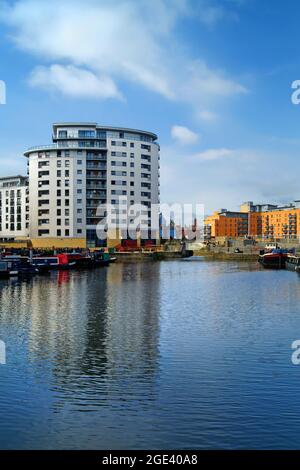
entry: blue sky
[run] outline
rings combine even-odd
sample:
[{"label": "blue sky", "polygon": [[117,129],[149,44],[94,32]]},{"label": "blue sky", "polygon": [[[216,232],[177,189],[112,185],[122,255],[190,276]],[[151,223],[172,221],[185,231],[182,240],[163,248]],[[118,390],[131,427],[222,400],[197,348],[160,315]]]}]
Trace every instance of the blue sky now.
[{"label": "blue sky", "polygon": [[0,176],[26,172],[26,162],[21,153],[31,145],[50,143],[51,138],[51,124],[58,121],[94,121],[104,125],[116,125],[146,129],[158,133],[161,146],[161,198],[163,202],[204,202],[206,212],[223,207],[234,209],[244,200],[286,202],[300,197],[299,173],[300,167],[300,107],[291,103],[291,83],[300,78],[300,56],[298,43],[300,6],[295,0],[153,0],[84,0],[62,0],[56,1],[30,0],[0,1],[0,79],[7,83],[7,105],[0,105]]}]

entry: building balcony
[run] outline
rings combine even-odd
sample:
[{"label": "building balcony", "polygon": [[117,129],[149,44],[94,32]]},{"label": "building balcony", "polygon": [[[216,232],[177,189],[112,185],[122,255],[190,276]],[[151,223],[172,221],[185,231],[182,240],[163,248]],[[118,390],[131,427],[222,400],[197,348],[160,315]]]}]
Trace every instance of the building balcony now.
[{"label": "building balcony", "polygon": [[97,140],[93,141],[90,139],[86,140],[80,140],[76,139],[78,140],[73,142],[71,141],[60,141],[56,143],[47,145],[39,145],[31,147],[25,152],[25,156],[26,155],[31,152],[37,151],[60,150],[79,149],[77,150],[88,149],[107,149],[107,144]]},{"label": "building balcony", "polygon": [[96,199],[97,200],[102,199],[106,199],[106,193],[98,194],[96,194],[88,193],[87,196],[88,199],[92,200]]},{"label": "building balcony", "polygon": [[105,190],[106,192],[106,185],[96,184],[87,184],[86,189],[89,190]]},{"label": "building balcony", "polygon": [[88,181],[95,181],[99,180],[97,181],[101,180],[106,182],[106,178],[107,180],[106,176],[93,176],[87,175],[87,187],[88,185]]},{"label": "building balcony", "polygon": [[107,160],[105,156],[106,155],[95,155],[97,154],[90,155],[89,153],[86,157],[86,160],[89,161],[99,161],[106,162]]},{"label": "building balcony", "polygon": [[92,164],[88,163],[86,166],[87,170],[106,170],[106,164]]}]

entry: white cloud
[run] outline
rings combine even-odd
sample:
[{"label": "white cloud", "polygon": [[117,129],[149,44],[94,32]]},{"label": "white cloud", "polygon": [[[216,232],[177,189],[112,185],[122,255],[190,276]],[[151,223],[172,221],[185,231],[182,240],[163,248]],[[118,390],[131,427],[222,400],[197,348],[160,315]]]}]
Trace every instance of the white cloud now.
[{"label": "white cloud", "polygon": [[174,139],[178,142],[183,145],[195,144],[198,140],[199,136],[197,134],[186,127],[182,126],[174,125],[171,130],[171,134]]},{"label": "white cloud", "polygon": [[234,151],[229,149],[223,148],[218,148],[214,149],[209,149],[199,153],[193,155],[193,159],[206,161],[217,160],[225,158],[233,155]]},{"label": "white cloud", "polygon": [[217,114],[211,111],[205,110],[201,110],[203,111],[198,111],[196,114],[197,118],[205,122],[213,122],[217,120],[218,118]]},{"label": "white cloud", "polygon": [[[246,200],[253,200],[257,202],[286,202],[299,198],[299,188],[297,172],[293,176],[289,173],[283,174],[280,163],[283,159],[289,166],[297,166],[297,148],[290,152],[278,149],[274,151],[264,151],[254,148],[221,148],[210,149],[195,155],[186,151],[186,147],[174,146],[162,146],[161,151],[162,160],[161,175],[161,200],[165,202],[200,203],[205,203],[205,212],[209,213],[221,207],[226,207],[233,210],[237,210],[240,203]],[[265,175],[269,175],[267,182]],[[259,173],[256,168],[260,168]]]},{"label": "white cloud", "polygon": [[104,76],[97,76],[91,72],[71,65],[65,66],[54,64],[49,67],[39,66],[32,71],[29,82],[31,86],[37,86],[47,90],[55,89],[65,95],[73,97],[92,98],[106,99],[107,98],[117,98],[121,99],[122,97],[115,84],[110,77]]},{"label": "white cloud", "polygon": [[[50,80],[54,86],[65,93],[73,82],[73,88],[82,96],[82,91],[78,89],[77,83],[81,77],[92,85],[89,95],[99,97],[120,97],[119,87],[121,81],[131,82],[157,93],[170,100],[185,102],[201,110],[210,100],[215,100],[247,92],[244,87],[225,73],[211,69],[201,58],[195,59],[189,56],[187,46],[176,41],[176,26],[182,18],[198,19],[202,24],[215,24],[226,11],[206,0],[199,0],[195,11],[195,2],[188,0],[156,0],[155,4],[146,0],[115,0],[111,2],[104,0],[56,0],[45,2],[38,0],[18,0],[13,3],[3,1],[0,10],[0,19],[11,28],[10,36],[18,48],[34,55],[42,61],[40,65],[50,64]],[[30,82],[37,86],[47,87],[46,69],[35,70]]]},{"label": "white cloud", "polygon": [[191,101],[196,100],[197,103],[205,102],[212,97],[216,99],[219,99],[223,97],[227,97],[238,94],[243,94],[247,93],[247,89],[238,83],[226,77],[224,73],[212,70],[200,59],[189,64],[187,70],[189,78],[187,82],[183,85],[182,90],[183,95]]}]

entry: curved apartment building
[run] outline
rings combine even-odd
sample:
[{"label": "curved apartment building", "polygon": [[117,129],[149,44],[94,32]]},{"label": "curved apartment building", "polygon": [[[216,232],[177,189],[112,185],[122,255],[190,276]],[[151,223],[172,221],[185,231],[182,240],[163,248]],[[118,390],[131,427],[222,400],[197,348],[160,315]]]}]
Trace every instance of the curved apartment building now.
[{"label": "curved apartment building", "polygon": [[53,125],[53,145],[39,146],[28,149],[24,154],[28,159],[29,191],[29,234],[31,239],[44,238],[69,238],[86,239],[90,246],[101,245],[96,235],[96,226],[99,221],[96,210],[100,204],[108,203],[117,205],[120,196],[127,197],[128,204],[142,204],[145,208],[148,225],[150,228],[151,204],[159,204],[159,147],[156,134],[150,132],[133,129],[100,126],[95,123],[59,123]]}]

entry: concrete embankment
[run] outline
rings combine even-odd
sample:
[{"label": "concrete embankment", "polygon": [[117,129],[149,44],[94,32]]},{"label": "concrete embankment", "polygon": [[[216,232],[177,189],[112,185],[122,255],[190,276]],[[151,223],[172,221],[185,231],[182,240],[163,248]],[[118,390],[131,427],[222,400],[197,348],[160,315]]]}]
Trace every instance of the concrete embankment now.
[{"label": "concrete embankment", "polygon": [[112,256],[116,257],[118,262],[127,262],[148,261],[158,261],[167,260],[182,259],[182,256],[180,252],[164,251],[159,251],[157,252],[117,252]]},{"label": "concrete embankment", "polygon": [[219,252],[200,250],[194,252],[194,256],[203,256],[206,260],[215,261],[257,261],[258,257],[258,253],[233,253]]},{"label": "concrete embankment", "polygon": [[[155,252],[157,253],[149,252],[119,252],[112,255],[116,257],[118,262],[126,262],[149,261],[158,261],[169,260],[182,259],[181,253],[175,252]],[[204,250],[194,251],[194,256],[199,256],[203,257],[208,261],[257,261],[258,257],[258,253],[235,253],[215,252]]]}]

